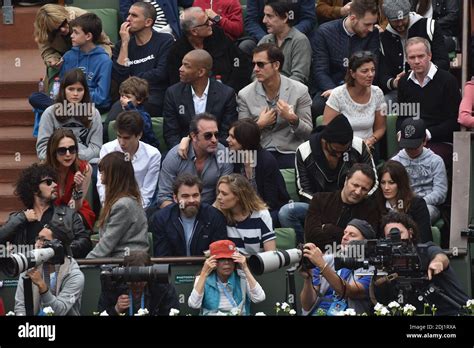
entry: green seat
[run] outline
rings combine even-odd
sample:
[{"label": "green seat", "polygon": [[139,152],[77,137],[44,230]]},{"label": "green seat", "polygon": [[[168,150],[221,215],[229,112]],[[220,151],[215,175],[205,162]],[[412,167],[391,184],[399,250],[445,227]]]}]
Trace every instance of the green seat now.
[{"label": "green seat", "polygon": [[102,124],[105,124],[105,122],[108,116],[108,112],[101,114],[101,118]]},{"label": "green seat", "polygon": [[276,235],[276,245],[277,249],[285,250],[288,249],[294,248],[296,245],[296,237],[295,232],[293,228],[276,228],[274,231]]},{"label": "green seat", "polygon": [[441,245],[441,236],[440,229],[438,227],[434,226],[431,227],[432,235],[433,242],[439,246]]},{"label": "green seat", "polygon": [[[108,35],[110,39],[114,44],[118,41],[119,37],[118,12],[116,9],[110,8],[101,8],[97,9],[88,9],[86,10],[97,15],[101,19],[103,31]],[[97,2],[102,3],[103,2]]]},{"label": "green seat", "polygon": [[281,173],[283,176],[285,183],[287,191],[292,201],[296,202],[300,200],[299,199],[296,183],[295,170],[294,168],[288,168],[286,169],[280,169]]},{"label": "green seat", "polygon": [[112,141],[116,139],[118,137],[116,136],[115,123],[116,121],[114,120],[112,121],[110,121],[108,125],[108,137],[109,141]]},{"label": "green seat", "polygon": [[387,157],[388,159],[392,157],[397,153],[399,149],[398,144],[396,127],[397,117],[397,115],[388,115],[387,118],[386,132],[387,150]]},{"label": "green seat", "polygon": [[316,127],[323,125],[323,115],[321,115],[317,117],[316,120]]},{"label": "green seat", "polygon": [[164,138],[163,129],[163,124],[164,120],[163,117],[152,117],[152,125],[153,131],[159,141],[160,147],[160,152],[163,153],[167,151],[168,151],[168,146],[167,146]]},{"label": "green seat", "polygon": [[96,246],[99,241],[99,235],[97,232],[96,234],[92,234],[90,238],[92,243],[93,249]]}]

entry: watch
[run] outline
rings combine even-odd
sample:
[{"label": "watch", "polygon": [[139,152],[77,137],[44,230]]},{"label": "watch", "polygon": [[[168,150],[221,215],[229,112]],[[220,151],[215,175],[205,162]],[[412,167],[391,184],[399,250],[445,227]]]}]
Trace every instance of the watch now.
[{"label": "watch", "polygon": [[217,15],[215,16],[214,16],[212,20],[214,21],[212,22],[219,23],[221,19],[221,16]]}]

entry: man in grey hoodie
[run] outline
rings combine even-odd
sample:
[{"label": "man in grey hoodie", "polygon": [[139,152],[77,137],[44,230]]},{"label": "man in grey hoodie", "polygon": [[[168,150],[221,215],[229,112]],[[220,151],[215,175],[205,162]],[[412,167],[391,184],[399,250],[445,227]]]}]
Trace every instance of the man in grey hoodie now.
[{"label": "man in grey hoodie", "polygon": [[410,0],[384,0],[382,7],[383,11],[389,22],[385,30],[380,35],[380,62],[379,85],[392,101],[396,101],[397,94],[398,82],[406,73],[409,69],[406,59],[405,51],[405,42],[412,37],[422,37],[428,40],[431,46],[432,54],[432,62],[439,68],[447,71],[450,67],[448,53],[445,46],[443,33],[437,22],[430,18],[425,18],[414,12],[410,12],[411,6]]},{"label": "man in grey hoodie", "polygon": [[399,139],[399,145],[402,149],[399,153],[392,158],[402,164],[406,169],[409,175],[413,191],[425,200],[430,214],[430,218],[432,226],[440,217],[440,212],[438,206],[442,204],[446,200],[448,189],[448,183],[446,169],[442,158],[431,150],[425,147],[427,142],[426,127],[422,119],[417,119],[407,118],[402,124]]}]

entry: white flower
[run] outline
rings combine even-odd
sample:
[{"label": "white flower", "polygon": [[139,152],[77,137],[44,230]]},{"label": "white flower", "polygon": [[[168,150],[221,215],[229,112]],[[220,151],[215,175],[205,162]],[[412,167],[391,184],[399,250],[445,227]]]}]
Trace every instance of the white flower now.
[{"label": "white flower", "polygon": [[293,316],[294,315],[296,315],[296,311],[293,309],[292,308],[289,312],[289,314]]},{"label": "white flower", "polygon": [[280,307],[280,303],[278,301],[276,304],[276,307]]},{"label": "white flower", "polygon": [[474,308],[474,299],[471,299],[466,302],[466,307],[470,307],[473,306]]},{"label": "white flower", "polygon": [[414,306],[410,304],[406,304],[403,308],[403,313],[407,315],[414,315],[412,314],[416,311],[416,307],[414,307]]},{"label": "white flower", "polygon": [[390,314],[390,312],[385,306],[381,311],[381,313],[379,313],[383,316],[387,316],[386,315]]},{"label": "white flower", "polygon": [[54,310],[49,306],[50,307],[45,307],[43,310],[44,314],[48,316],[50,316],[54,315]]},{"label": "white flower", "polygon": [[286,310],[287,307],[289,307],[289,304],[285,302],[283,302],[281,306],[282,311],[283,310]]},{"label": "white flower", "polygon": [[257,316],[265,316],[267,315],[263,312],[258,312],[254,315]]},{"label": "white flower", "polygon": [[15,313],[12,311],[8,311],[10,312],[6,313],[6,316],[15,316]]},{"label": "white flower", "polygon": [[390,302],[388,306],[390,309],[399,308],[400,308],[400,304],[397,302],[395,301],[391,301],[393,302]]},{"label": "white flower", "polygon": [[356,314],[355,310],[351,308],[346,309],[344,312],[343,310],[344,315],[349,316],[355,316]]},{"label": "white flower", "polygon": [[136,316],[145,316],[149,314],[148,310],[145,307],[143,310],[141,307],[135,315]]},{"label": "white flower", "polygon": [[384,308],[386,308],[382,305],[383,304],[377,303],[374,308],[375,311],[381,311],[383,307]]},{"label": "white flower", "polygon": [[239,316],[241,312],[239,308],[232,308],[230,312],[230,315],[237,316]]},{"label": "white flower", "polygon": [[109,316],[106,310],[105,310],[98,315],[100,316]]},{"label": "white flower", "polygon": [[179,315],[180,311],[178,309],[172,308],[171,307],[169,314],[169,316],[175,316]]}]

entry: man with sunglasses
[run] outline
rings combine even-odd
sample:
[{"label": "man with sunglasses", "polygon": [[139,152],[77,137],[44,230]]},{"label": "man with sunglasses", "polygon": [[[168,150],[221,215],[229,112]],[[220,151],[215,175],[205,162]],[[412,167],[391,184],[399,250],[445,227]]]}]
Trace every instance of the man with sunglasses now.
[{"label": "man with sunglasses", "polygon": [[239,111],[239,119],[250,118],[256,121],[261,130],[261,146],[268,151],[276,158],[280,169],[287,168],[294,168],[295,152],[298,146],[308,139],[313,126],[311,118],[311,99],[308,93],[308,88],[302,83],[284,76],[281,72],[285,58],[281,49],[270,43],[265,43],[260,45],[254,50],[253,61],[256,80],[239,92],[237,100]]},{"label": "man with sunglasses", "polygon": [[[356,163],[364,163],[370,166],[375,174],[376,168],[368,147],[361,138],[353,136],[353,130],[348,120],[344,115],[340,114],[333,119],[328,125],[317,127],[310,139],[299,146],[296,152],[296,181],[301,201],[287,204],[280,209],[279,218],[282,227],[290,227],[294,229],[299,242],[303,242],[303,228],[310,201],[317,192],[333,192],[343,188],[347,172]],[[371,193],[375,190],[378,184],[374,184]]]},{"label": "man with sunglasses", "polygon": [[186,54],[195,49],[203,49],[210,53],[213,60],[213,66],[210,75],[215,78],[219,75],[222,82],[237,91],[247,85],[250,80],[251,70],[251,66],[248,57],[235,46],[233,41],[227,37],[223,30],[218,26],[216,26],[203,9],[199,7],[192,7],[185,10],[181,18],[181,24],[183,36],[177,40],[171,48],[168,58],[168,69],[170,76],[170,83],[174,84],[180,81],[180,68],[183,59]]},{"label": "man with sunglasses", "polygon": [[72,241],[70,247],[72,251],[72,256],[76,258],[84,258],[92,248],[89,232],[85,227],[81,217],[76,211],[64,205],[55,206],[53,202],[57,197],[57,193],[58,187],[56,183],[56,173],[50,166],[34,164],[22,171],[16,183],[15,193],[22,202],[26,209],[21,211],[12,213],[6,223],[0,229],[0,245],[9,242],[15,245],[33,245],[37,236],[47,223],[53,229],[72,235]]},{"label": "man with sunglasses", "polygon": [[[233,173],[233,165],[219,159],[216,153],[225,151],[225,147],[218,142],[219,134],[217,121],[215,117],[208,113],[203,113],[195,116],[191,121],[189,135],[191,139],[191,145],[189,146],[186,159],[181,158],[178,154],[179,143],[168,152],[163,162],[159,178],[159,189],[157,197],[157,204],[155,208],[163,208],[173,203],[173,183],[180,174],[189,173],[197,176],[201,179],[203,186],[201,197],[201,202],[209,204],[213,204],[216,197],[216,189],[217,181],[221,176]],[[149,216],[153,213],[150,210]]]}]

